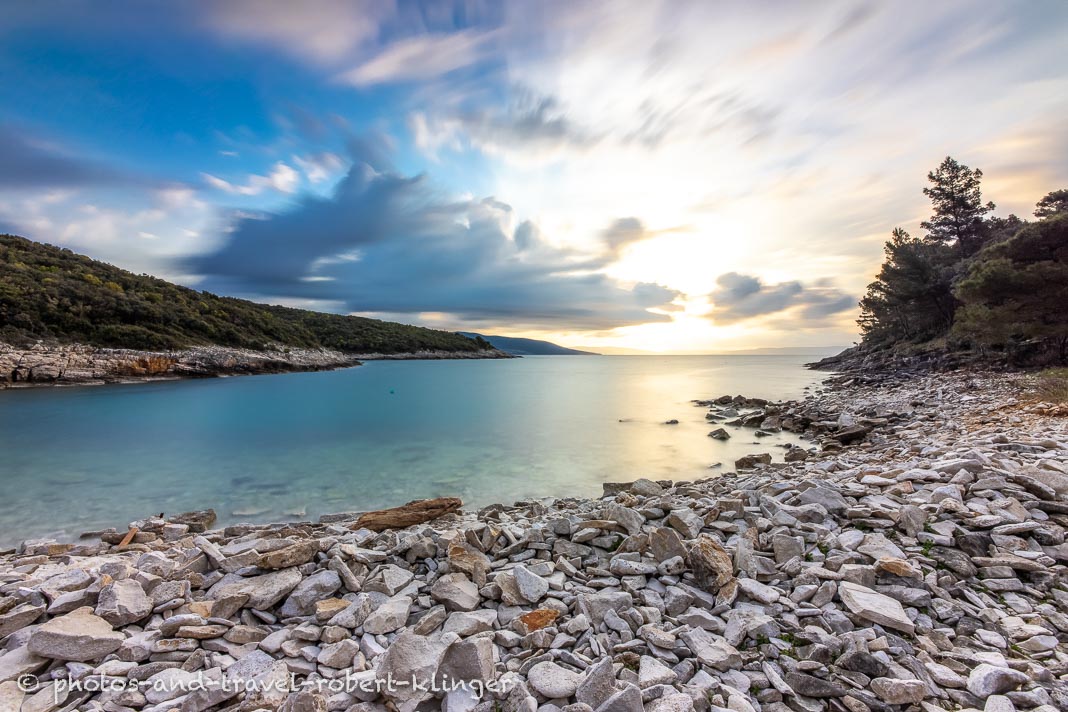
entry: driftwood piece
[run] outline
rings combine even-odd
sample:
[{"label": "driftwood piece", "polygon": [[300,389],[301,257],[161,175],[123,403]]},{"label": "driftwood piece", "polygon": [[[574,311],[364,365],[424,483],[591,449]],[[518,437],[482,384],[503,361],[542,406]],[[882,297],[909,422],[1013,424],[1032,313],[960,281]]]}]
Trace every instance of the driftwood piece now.
[{"label": "driftwood piece", "polygon": [[399,507],[368,512],[360,516],[349,528],[356,530],[363,528],[378,532],[388,529],[403,528],[427,522],[460,509],[462,502],[459,498],[451,497],[439,498],[413,501]]},{"label": "driftwood piece", "polygon": [[124,537],[119,544],[119,548],[123,548],[129,545],[139,531],[138,527],[130,527],[129,531]]}]

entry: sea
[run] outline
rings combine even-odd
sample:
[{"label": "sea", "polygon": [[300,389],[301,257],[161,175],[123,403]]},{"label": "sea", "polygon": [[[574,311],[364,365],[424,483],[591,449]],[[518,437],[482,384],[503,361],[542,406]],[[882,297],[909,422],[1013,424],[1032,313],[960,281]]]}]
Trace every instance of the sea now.
[{"label": "sea", "polygon": [[457,496],[470,508],[529,499],[600,496],[603,484],[640,478],[686,480],[715,476],[744,454],[767,451],[780,461],[786,444],[801,442],[786,432],[757,439],[752,429],[738,427],[727,442],[707,437],[713,425],[692,401],[736,394],[771,399],[795,399],[818,391],[825,374],[804,368],[811,355],[628,356],[536,356],[505,360],[374,361],[339,371],[75,387],[0,390],[0,546],[43,536],[71,540],[83,532],[113,527],[124,531],[131,520],[213,507],[219,524],[313,520],[322,514],[378,509],[426,497]]}]

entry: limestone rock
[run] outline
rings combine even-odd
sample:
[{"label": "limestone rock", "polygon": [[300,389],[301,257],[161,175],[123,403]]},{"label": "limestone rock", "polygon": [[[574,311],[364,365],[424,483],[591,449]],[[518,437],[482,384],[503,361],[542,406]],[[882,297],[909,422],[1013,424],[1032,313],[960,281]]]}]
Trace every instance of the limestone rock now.
[{"label": "limestone rock", "polygon": [[98,659],[119,649],[125,639],[123,632],[115,631],[105,619],[94,614],[90,608],[86,607],[48,621],[37,628],[30,636],[27,647],[29,652],[40,657],[71,661],[88,661]]},{"label": "limestone rock", "polygon": [[881,700],[894,705],[916,704],[922,701],[927,695],[927,686],[922,680],[908,680],[880,677],[871,681],[871,689]]},{"label": "limestone rock", "polygon": [[252,577],[243,577],[228,573],[208,591],[208,598],[217,600],[237,595],[248,596],[245,606],[255,610],[269,610],[289,594],[303,579],[299,570],[294,567]]},{"label": "limestone rock", "polygon": [[838,585],[838,594],[844,604],[855,614],[865,619],[881,625],[911,634],[915,631],[915,626],[898,601],[868,588],[854,583],[843,581]]},{"label": "limestone rock", "polygon": [[967,690],[980,699],[985,699],[992,695],[999,695],[1015,690],[1030,679],[1025,673],[1005,667],[1001,667],[982,662],[974,668],[968,676],[967,685]]},{"label": "limestone rock", "polygon": [[561,667],[555,663],[546,661],[533,665],[528,674],[528,681],[531,687],[537,692],[548,699],[569,698],[575,694],[581,679],[579,674]]},{"label": "limestone rock", "polygon": [[149,615],[154,607],[152,601],[138,582],[131,579],[123,579],[112,583],[101,589],[95,613],[113,626],[124,626],[139,621]]},{"label": "limestone rock", "polygon": [[534,604],[541,600],[549,590],[549,585],[547,581],[541,577],[533,573],[523,565],[518,565],[513,570],[514,577],[516,586],[520,595],[528,602]]},{"label": "limestone rock", "polygon": [[412,602],[411,598],[407,596],[400,596],[390,599],[383,605],[371,612],[365,620],[363,626],[366,632],[378,635],[393,632],[405,625]]},{"label": "limestone rock", "polygon": [[431,595],[435,600],[443,603],[448,611],[473,611],[481,604],[481,598],[477,587],[464,573],[454,573],[444,575],[435,581],[431,588]]},{"label": "limestone rock", "polygon": [[713,594],[733,578],[734,569],[731,557],[711,535],[701,533],[691,545],[687,555],[689,564],[700,587]]}]

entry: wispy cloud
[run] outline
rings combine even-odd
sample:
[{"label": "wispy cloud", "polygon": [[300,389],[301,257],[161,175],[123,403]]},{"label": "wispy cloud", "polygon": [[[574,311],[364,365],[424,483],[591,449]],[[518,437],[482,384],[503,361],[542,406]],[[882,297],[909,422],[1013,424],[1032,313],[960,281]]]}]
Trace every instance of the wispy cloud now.
[{"label": "wispy cloud", "polygon": [[[258,195],[269,188],[281,193],[295,193],[300,183],[300,174],[286,163],[280,161],[275,163],[268,175],[250,175],[243,184],[234,183],[207,173],[201,173],[205,183],[211,187],[233,195],[252,196]],[[316,176],[322,170],[319,166],[315,166]]]},{"label": "wispy cloud", "polygon": [[496,33],[465,30],[448,34],[434,34],[418,35],[397,40],[357,65],[337,75],[336,80],[359,87],[367,87],[379,84],[432,79],[475,64],[489,56],[492,49],[491,43]]},{"label": "wispy cloud", "polygon": [[294,156],[293,160],[312,184],[322,183],[336,177],[345,165],[344,160],[336,154],[328,151],[318,153],[306,156]]},{"label": "wispy cloud", "polygon": [[319,64],[330,65],[350,58],[357,51],[376,38],[383,22],[395,14],[393,0],[317,0],[313,8],[285,0],[228,0],[205,5],[204,23],[212,30],[224,37],[279,47],[294,56]]},{"label": "wispy cloud", "polygon": [[87,157],[51,141],[27,133],[14,127],[0,124],[0,188],[30,189],[129,183],[145,176],[135,176],[130,172],[110,166],[101,161]]}]

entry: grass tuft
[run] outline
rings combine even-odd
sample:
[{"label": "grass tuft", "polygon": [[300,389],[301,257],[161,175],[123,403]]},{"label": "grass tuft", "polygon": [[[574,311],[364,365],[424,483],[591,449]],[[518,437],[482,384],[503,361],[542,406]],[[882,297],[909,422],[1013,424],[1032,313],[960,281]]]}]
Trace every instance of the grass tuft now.
[{"label": "grass tuft", "polygon": [[1038,374],[1035,382],[1034,391],[1041,400],[1052,403],[1068,403],[1068,368],[1051,368],[1043,371]]}]

